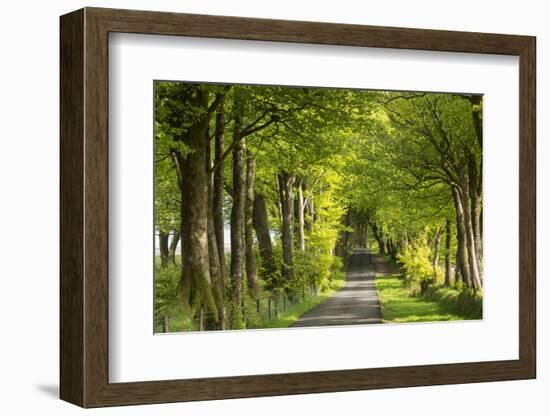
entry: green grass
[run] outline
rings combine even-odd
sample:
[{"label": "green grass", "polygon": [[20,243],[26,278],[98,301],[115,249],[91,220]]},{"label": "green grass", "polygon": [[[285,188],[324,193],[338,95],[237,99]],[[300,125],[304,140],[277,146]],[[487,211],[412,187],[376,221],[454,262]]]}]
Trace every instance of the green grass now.
[{"label": "green grass", "polygon": [[262,323],[261,328],[284,328],[288,327],[293,323],[301,316],[325,300],[335,292],[343,287],[345,283],[345,279],[334,281],[330,289],[327,290],[314,297],[308,299],[304,301],[291,306],[277,318],[273,318],[270,320],[266,320]]},{"label": "green grass", "polygon": [[380,298],[382,318],[384,322],[422,322],[439,321],[462,320],[467,318],[453,313],[446,307],[435,301],[429,301],[419,297],[411,297],[407,289],[403,284],[403,280],[396,274],[392,275],[376,277],[375,281],[378,292]]},{"label": "green grass", "polygon": [[450,311],[461,316],[465,317],[465,319],[482,319],[483,315],[483,296],[482,291],[475,292],[470,289],[457,290],[457,288],[440,286],[438,287],[429,287],[424,294],[423,298],[430,301],[434,301],[445,307]]},{"label": "green grass", "polygon": [[[286,311],[279,312],[279,316],[271,319],[263,319],[262,322],[249,329],[263,329],[284,328],[288,327],[302,315],[325,300],[336,291],[343,287],[345,281],[342,279],[333,282],[331,288],[323,292],[316,296],[307,299],[301,302],[287,307]],[[172,312],[172,316],[169,322],[169,332],[182,332],[197,331],[196,325],[189,315],[187,311],[179,310]],[[162,332],[162,324],[157,324],[155,328],[156,333]]]},{"label": "green grass", "polygon": [[[193,321],[192,317],[187,314],[178,312],[170,317],[168,326],[169,330],[168,332],[184,332],[197,331],[196,326]],[[155,326],[155,333],[162,333],[162,324],[157,323]]]},{"label": "green grass", "polygon": [[[256,313],[254,303],[251,299],[247,298],[245,306],[247,310],[247,321],[248,329],[260,329],[285,328],[289,326],[294,322],[302,315],[317,305],[325,300],[335,292],[344,286],[345,280],[342,273],[342,278],[337,278],[332,281],[329,288],[315,296],[310,295],[295,304],[286,303],[286,310],[283,310],[283,302],[279,298],[279,313],[275,317],[274,304],[271,305],[272,311],[272,319],[267,318],[267,309],[269,293],[262,293],[261,306],[261,314]],[[194,319],[189,310],[182,305],[175,304],[170,306],[167,312],[159,313],[156,317],[155,328],[155,333],[162,333],[162,323],[159,319],[166,313],[169,317],[168,328],[168,332],[183,332],[198,331],[198,320]],[[164,269],[165,272],[171,269]]]}]

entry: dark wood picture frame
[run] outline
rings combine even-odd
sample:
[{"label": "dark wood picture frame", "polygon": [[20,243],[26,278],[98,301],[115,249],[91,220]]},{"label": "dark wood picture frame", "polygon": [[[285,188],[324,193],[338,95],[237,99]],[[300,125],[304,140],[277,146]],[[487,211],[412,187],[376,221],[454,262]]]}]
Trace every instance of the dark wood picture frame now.
[{"label": "dark wood picture frame", "polygon": [[[83,407],[92,407],[342,391],[536,378],[536,278],[535,273],[536,257],[536,171],[535,167],[536,43],[535,37],[305,22],[93,8],[86,8],[62,16],[60,21],[61,111],[60,226],[60,395],[62,399]],[[305,43],[507,55],[519,56],[520,76],[520,94],[519,105],[520,123],[518,148],[520,158],[519,205],[519,270],[510,272],[519,272],[519,359],[515,360],[279,374],[124,383],[109,383],[108,372],[108,36],[110,32]]]}]

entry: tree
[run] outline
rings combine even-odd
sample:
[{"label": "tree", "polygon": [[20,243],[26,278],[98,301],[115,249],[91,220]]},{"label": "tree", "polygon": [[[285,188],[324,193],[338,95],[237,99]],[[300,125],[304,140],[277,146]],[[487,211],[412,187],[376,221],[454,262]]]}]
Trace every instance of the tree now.
[{"label": "tree", "polygon": [[214,225],[217,245],[217,250],[219,258],[220,272],[222,278],[222,282],[225,275],[225,262],[224,225],[224,214],[223,210],[224,200],[224,170],[222,164],[222,160],[225,149],[224,143],[225,137],[225,94],[219,92],[216,97],[220,101],[216,110],[215,127],[215,153],[214,164],[218,166],[213,172],[212,204]]},{"label": "tree", "polygon": [[219,321],[217,308],[211,281],[208,239],[208,189],[209,177],[206,169],[207,163],[206,146],[210,117],[215,107],[209,103],[209,91],[205,87],[193,84],[175,83],[158,83],[156,91],[157,127],[156,137],[160,148],[164,148],[171,158],[176,175],[181,198],[180,213],[180,224],[182,269],[178,291],[182,300],[194,308],[204,309],[215,323]]},{"label": "tree", "polygon": [[294,232],[293,233],[294,225],[294,193],[293,186],[296,178],[284,170],[278,174],[279,192],[281,211],[281,220],[282,224],[281,229],[281,233],[283,253],[283,263],[282,267],[283,273],[283,278],[287,281],[293,280],[294,274],[293,248]]},{"label": "tree", "polygon": [[[235,329],[244,325],[242,313],[242,287],[244,268],[244,238],[243,234],[245,219],[246,178],[245,173],[244,150],[245,146],[241,136],[242,132],[241,116],[236,116],[234,123],[233,142],[234,144],[232,152],[233,164],[233,184],[231,216],[231,308],[231,324]],[[234,106],[238,108],[238,103]]]},{"label": "tree", "polygon": [[412,188],[434,188],[442,184],[447,187],[456,212],[456,222],[458,246],[457,256],[458,268],[465,284],[477,290],[482,287],[480,240],[480,232],[474,230],[480,225],[481,197],[480,181],[481,177],[481,143],[472,115],[471,97],[440,94],[389,94],[380,101],[393,127],[385,130],[399,148],[395,153],[395,165],[413,179]]},{"label": "tree", "polygon": [[245,230],[244,234],[245,246],[247,285],[250,295],[255,301],[258,312],[259,308],[260,297],[257,272],[256,255],[254,244],[254,228],[253,224],[254,214],[253,215],[254,207],[255,193],[254,189],[255,185],[255,174],[256,166],[254,156],[249,150],[246,154],[246,180],[245,203]]},{"label": "tree", "polygon": [[[177,303],[188,306],[191,321],[199,329],[247,328],[256,326],[262,301],[282,293],[294,302],[309,287],[324,291],[339,274],[352,248],[369,247],[374,240],[381,253],[400,263],[416,259],[422,264],[422,285],[451,284],[451,269],[455,267],[455,282],[461,280],[465,286],[480,291],[483,284],[482,239],[482,96],[266,86],[196,84],[173,82],[155,82],[155,229],[163,270],[173,270],[176,248],[180,242],[181,258]],[[230,230],[230,264],[226,272],[224,231],[228,223]]]},{"label": "tree", "polygon": [[450,285],[451,280],[450,275],[451,277],[451,221],[448,219],[446,219],[445,224],[445,275],[444,282],[446,286]]}]

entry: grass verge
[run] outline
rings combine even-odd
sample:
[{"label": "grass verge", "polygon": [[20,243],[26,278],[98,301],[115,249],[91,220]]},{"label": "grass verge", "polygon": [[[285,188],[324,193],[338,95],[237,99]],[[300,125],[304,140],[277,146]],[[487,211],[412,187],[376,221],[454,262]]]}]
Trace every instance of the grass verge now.
[{"label": "grass verge", "polygon": [[[273,317],[267,320],[267,317],[261,318],[254,312],[249,312],[253,315],[250,316],[249,329],[265,329],[284,328],[288,327],[302,315],[317,305],[321,303],[334,293],[343,287],[345,283],[345,279],[336,279],[331,284],[330,288],[315,296],[310,297],[300,302],[293,305],[289,305],[285,311],[280,311],[278,317]],[[169,332],[198,332],[198,322],[191,317],[189,310],[182,306],[173,306],[169,313]],[[162,324],[157,322],[155,328],[155,333],[162,333]],[[263,310],[267,304],[267,299],[262,299]],[[251,310],[254,306],[252,302],[248,306]]]},{"label": "grass verge", "polygon": [[439,321],[462,320],[469,318],[453,313],[451,309],[435,301],[431,301],[418,297],[411,297],[407,289],[403,284],[403,281],[397,273],[392,275],[382,276],[376,277],[375,281],[380,300],[382,318],[384,322],[424,322]]},{"label": "grass verge", "polygon": [[431,287],[427,289],[423,296],[424,299],[431,301],[435,301],[447,308],[450,311],[467,319],[482,319],[482,314],[483,296],[481,291],[476,293],[470,289],[460,290],[450,287],[439,286],[441,287]]}]

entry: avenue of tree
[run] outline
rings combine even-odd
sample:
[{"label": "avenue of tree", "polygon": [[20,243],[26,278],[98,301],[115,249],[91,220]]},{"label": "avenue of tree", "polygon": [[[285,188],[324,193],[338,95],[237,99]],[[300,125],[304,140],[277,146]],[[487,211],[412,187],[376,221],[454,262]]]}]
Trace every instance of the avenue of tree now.
[{"label": "avenue of tree", "polygon": [[[451,285],[480,294],[483,286],[482,219],[482,96],[476,95],[367,91],[338,89],[155,82],[155,202],[157,243],[160,250],[160,268],[178,267],[177,285],[169,286],[157,282],[157,312],[174,304],[185,305],[190,315],[205,314],[205,329],[240,329],[253,326],[249,317],[260,308],[260,300],[278,291],[297,298],[305,288],[323,292],[340,273],[351,249],[376,241],[379,251],[404,264],[410,279],[422,286]],[[228,242],[224,230],[230,229]]]}]

